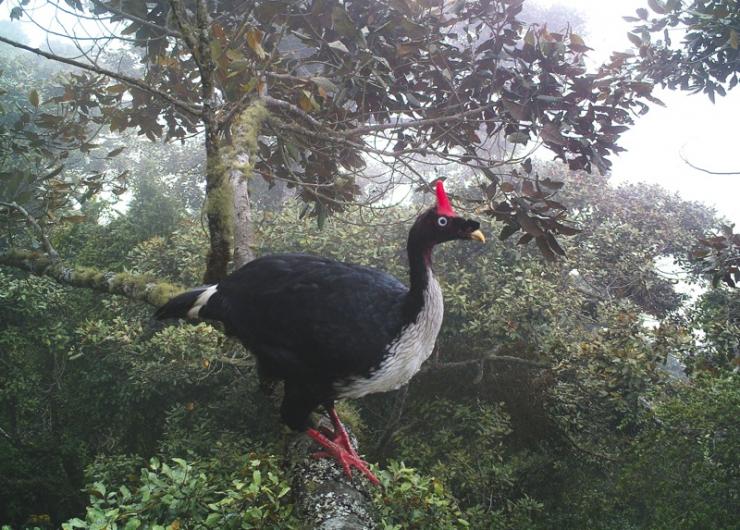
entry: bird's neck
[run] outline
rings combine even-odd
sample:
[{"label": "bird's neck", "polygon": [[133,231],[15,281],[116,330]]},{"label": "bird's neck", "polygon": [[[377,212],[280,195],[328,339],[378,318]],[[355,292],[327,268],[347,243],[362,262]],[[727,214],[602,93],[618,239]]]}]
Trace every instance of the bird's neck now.
[{"label": "bird's neck", "polygon": [[407,248],[409,264],[410,286],[409,291],[404,302],[403,313],[405,323],[412,322],[416,319],[424,304],[424,294],[429,284],[433,279],[432,274],[432,253],[433,245],[412,237],[408,240]]}]

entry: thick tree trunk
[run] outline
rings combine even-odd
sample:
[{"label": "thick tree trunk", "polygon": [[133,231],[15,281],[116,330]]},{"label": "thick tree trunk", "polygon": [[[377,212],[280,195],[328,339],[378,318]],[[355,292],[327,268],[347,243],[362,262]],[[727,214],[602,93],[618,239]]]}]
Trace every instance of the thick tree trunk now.
[{"label": "thick tree trunk", "polygon": [[[355,469],[351,481],[344,473],[340,466],[330,458],[315,459],[312,455],[321,449],[306,435],[301,433],[290,443],[287,452],[289,471],[293,478],[294,502],[298,513],[307,528],[315,530],[364,530],[376,528],[375,512],[370,491],[371,483]],[[327,418],[322,416],[321,422],[331,430],[331,424]],[[358,443],[347,426],[354,447]]]},{"label": "thick tree trunk", "polygon": [[248,186],[258,152],[258,139],[261,127],[268,114],[261,101],[255,101],[235,117],[231,126],[231,144],[220,145],[215,132],[207,133],[206,145],[207,161],[206,209],[208,218],[210,241],[210,246],[204,282],[208,284],[218,283],[226,274],[233,244],[234,268],[241,267],[253,258],[253,228]]}]

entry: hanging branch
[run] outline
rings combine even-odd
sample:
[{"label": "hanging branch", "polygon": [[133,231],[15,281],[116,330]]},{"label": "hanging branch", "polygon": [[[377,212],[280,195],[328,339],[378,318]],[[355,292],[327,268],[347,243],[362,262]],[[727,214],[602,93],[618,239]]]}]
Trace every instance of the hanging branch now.
[{"label": "hanging branch", "polygon": [[684,162],[690,167],[694,169],[708,174],[721,176],[734,175],[740,175],[740,171],[718,172],[706,169],[695,165],[688,160],[683,151],[683,146],[679,152],[679,155]]}]

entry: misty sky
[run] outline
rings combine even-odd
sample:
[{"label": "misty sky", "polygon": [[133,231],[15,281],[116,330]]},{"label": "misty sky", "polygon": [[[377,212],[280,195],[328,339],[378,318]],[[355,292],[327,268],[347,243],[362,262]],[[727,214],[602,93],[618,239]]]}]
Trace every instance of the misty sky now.
[{"label": "misty sky", "polygon": [[[697,166],[719,172],[740,171],[740,89],[734,89],[725,98],[718,97],[714,106],[705,95],[661,90],[655,94],[668,105],[666,109],[654,105],[648,114],[638,119],[635,126],[625,133],[619,143],[628,151],[613,159],[612,175],[615,182],[627,181],[632,182],[643,181],[660,184],[668,189],[676,191],[685,199],[697,200],[714,206],[725,216],[740,226],[740,175],[716,176],[693,169],[683,162],[680,153]],[[577,9],[584,20],[588,31],[585,42],[596,51],[591,53],[595,62],[605,60],[611,51],[628,49],[630,44],[625,36],[631,26],[620,17],[634,14],[635,9],[647,6],[647,0],[528,0],[543,6],[561,5]]]}]

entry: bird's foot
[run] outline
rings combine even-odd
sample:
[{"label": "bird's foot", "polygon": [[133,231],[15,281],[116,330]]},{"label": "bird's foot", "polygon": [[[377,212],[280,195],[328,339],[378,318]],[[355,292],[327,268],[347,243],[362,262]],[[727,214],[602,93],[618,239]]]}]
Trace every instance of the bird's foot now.
[{"label": "bird's foot", "polygon": [[380,484],[379,480],[370,470],[367,463],[360,457],[352,446],[346,431],[342,428],[340,432],[335,432],[331,440],[320,432],[314,429],[308,429],[307,434],[314,440],[322,446],[325,450],[313,454],[313,458],[334,458],[342,467],[348,478],[352,478],[351,468],[354,467],[366,476],[370,482],[376,485]]}]

